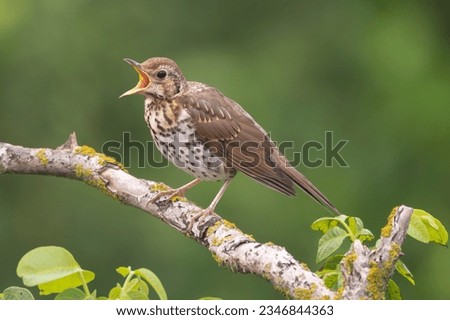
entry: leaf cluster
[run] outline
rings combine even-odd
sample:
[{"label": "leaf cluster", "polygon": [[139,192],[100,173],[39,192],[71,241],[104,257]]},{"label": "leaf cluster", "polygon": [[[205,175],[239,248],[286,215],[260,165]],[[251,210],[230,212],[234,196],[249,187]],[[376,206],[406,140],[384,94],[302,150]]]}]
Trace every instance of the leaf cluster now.
[{"label": "leaf cluster", "polygon": [[[373,240],[374,236],[372,232],[364,227],[362,220],[357,217],[353,217],[345,215],[341,215],[334,217],[326,217],[320,218],[313,222],[311,226],[313,230],[319,231],[323,234],[319,240],[316,258],[316,263],[325,261],[322,267],[317,273],[324,281],[327,287],[336,291],[343,286],[342,271],[341,271],[344,255],[340,254],[331,255],[344,245],[343,244],[345,239],[349,239],[352,244],[356,239],[363,243]],[[448,241],[448,234],[445,228],[439,220],[423,210],[414,208],[408,228],[407,234],[417,240],[426,243],[434,242],[446,246]],[[413,285],[415,285],[412,273],[400,258],[396,263],[395,268],[396,272],[407,280]],[[388,299],[401,299],[400,288],[392,279],[389,279],[386,295]],[[356,257],[349,255],[346,256],[346,263],[352,263]]]},{"label": "leaf cluster", "polygon": [[[37,247],[25,254],[19,262],[17,268],[17,274],[23,281],[24,285],[29,287],[38,286],[41,295],[57,294],[53,299],[58,300],[114,300],[118,299],[125,300],[140,300],[149,299],[156,294],[157,298],[163,300],[167,300],[167,294],[159,278],[150,270],[145,268],[141,268],[134,270],[129,267],[120,267],[115,270],[125,279],[122,284],[118,283],[109,292],[108,296],[98,296],[96,290],[91,291],[87,284],[95,279],[95,273],[91,271],[82,269],[71,253],[62,247],[52,246]],[[22,300],[29,299],[34,299],[33,295],[28,289],[19,287],[8,287],[0,296],[0,298],[9,300],[14,299]],[[150,288],[155,292],[152,294]]]}]

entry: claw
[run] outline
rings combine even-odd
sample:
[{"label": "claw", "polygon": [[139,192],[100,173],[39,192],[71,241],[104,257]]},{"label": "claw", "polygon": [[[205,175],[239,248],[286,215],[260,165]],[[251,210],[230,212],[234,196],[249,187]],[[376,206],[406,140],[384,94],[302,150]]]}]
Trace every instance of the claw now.
[{"label": "claw", "polygon": [[[181,198],[178,198],[179,197],[184,198],[184,195],[186,191],[187,191],[194,186],[201,182],[202,181],[198,178],[194,180],[179,188],[175,189],[171,189],[166,186],[167,185],[160,184],[156,184],[151,186],[150,190],[153,191],[159,191],[156,195],[147,202],[146,207],[150,204],[154,203],[163,196],[169,196],[169,198],[173,201],[177,201]],[[161,189],[161,185],[163,186]]]},{"label": "claw", "polygon": [[219,217],[214,213],[213,208],[209,207],[203,210],[202,210],[193,217],[190,222],[188,226],[185,231],[186,235],[187,234],[192,232],[192,228],[195,222],[201,223],[207,216],[212,215]]},{"label": "claw", "polygon": [[146,207],[147,207],[151,204],[153,204],[162,197],[165,196],[169,196],[168,198],[172,200],[175,197],[179,197],[183,198],[184,196],[184,189],[183,191],[180,187],[179,189],[172,189],[168,190],[160,191],[147,202]]}]

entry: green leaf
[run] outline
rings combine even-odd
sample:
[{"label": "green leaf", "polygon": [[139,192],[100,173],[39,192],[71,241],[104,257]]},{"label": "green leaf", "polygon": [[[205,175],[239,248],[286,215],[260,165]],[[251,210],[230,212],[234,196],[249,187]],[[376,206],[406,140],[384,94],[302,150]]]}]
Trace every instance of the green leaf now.
[{"label": "green leaf", "polygon": [[118,267],[116,270],[118,273],[124,277],[129,276],[127,275],[131,272],[131,268],[129,267],[125,267],[121,266],[123,267]]},{"label": "green leaf", "polygon": [[74,288],[83,285],[83,283],[88,283],[95,279],[95,275],[92,271],[83,270],[83,271],[66,276],[49,282],[38,284],[38,288],[40,289],[40,294],[45,295],[55,293],[59,293],[69,288]]},{"label": "green leaf", "polygon": [[404,277],[413,285],[415,285],[415,282],[412,274],[405,264],[399,259],[398,259],[395,266],[398,273]]},{"label": "green leaf", "polygon": [[402,298],[400,294],[400,289],[396,283],[391,279],[389,279],[387,287],[387,291],[390,300],[402,300]]},{"label": "green leaf", "polygon": [[336,289],[338,285],[338,280],[340,275],[341,274],[336,271],[330,271],[322,277],[323,280],[326,286],[331,289]]},{"label": "green leaf", "polygon": [[408,229],[408,234],[412,237],[419,241],[426,243],[433,242],[446,246],[448,241],[448,234],[445,228],[440,221],[428,213],[423,210],[418,209],[414,209],[413,212]]},{"label": "green leaf", "polygon": [[56,295],[55,300],[85,300],[90,297],[87,296],[85,292],[77,288],[70,288]]},{"label": "green leaf", "polygon": [[340,263],[344,255],[335,255],[330,257],[329,257],[324,264],[324,266],[320,269],[323,270],[336,270]]},{"label": "green leaf", "polygon": [[147,281],[141,280],[138,282],[138,286],[137,290],[143,293],[144,294],[148,297],[149,295],[149,288],[146,282]]},{"label": "green leaf", "polygon": [[131,300],[147,300],[149,299],[148,296],[143,293],[143,292],[135,290],[132,290],[127,293],[127,298]]},{"label": "green leaf", "polygon": [[132,279],[125,284],[124,285],[122,289],[122,293],[123,292],[127,293],[132,290],[137,290],[139,286],[139,279],[135,278],[133,279]]},{"label": "green leaf", "polygon": [[114,300],[119,299],[121,292],[121,288],[119,285],[113,288],[109,291],[108,297],[110,300]]},{"label": "green leaf", "polygon": [[411,217],[407,233],[409,235],[413,238],[417,240],[425,243],[429,243],[430,239],[430,236],[428,232],[425,223],[419,218],[421,217],[415,216],[414,213]]},{"label": "green leaf", "polygon": [[158,296],[161,300],[167,300],[167,295],[165,290],[159,278],[153,272],[148,269],[144,268],[140,268],[140,269],[135,270],[136,275],[140,276],[143,279],[154,289]]},{"label": "green leaf", "polygon": [[364,229],[364,225],[361,219],[357,217],[349,217],[348,220],[348,224],[349,228],[352,232],[355,238],[359,239],[362,242],[373,240],[374,236],[370,230],[366,229]]},{"label": "green leaf", "polygon": [[340,247],[345,238],[349,236],[347,232],[340,228],[335,226],[330,229],[319,239],[319,243],[317,255],[316,260],[317,263],[321,261],[329,256]]},{"label": "green leaf", "polygon": [[89,282],[95,278],[95,274],[91,271],[83,270],[75,260],[71,253],[61,247],[51,246],[47,246],[34,249],[25,254],[19,262],[17,269],[17,274],[23,281],[26,286],[38,286],[41,294],[47,295],[53,293],[59,293],[64,291],[69,288],[74,288]]},{"label": "green leaf", "polygon": [[214,297],[206,296],[207,297],[202,297],[197,300],[223,300],[223,299],[218,297]]},{"label": "green leaf", "polygon": [[34,300],[34,298],[32,294],[28,289],[20,287],[15,286],[11,286],[4,290],[3,295],[2,294],[4,300]]},{"label": "green leaf", "polygon": [[91,295],[88,295],[86,299],[95,300],[99,299],[97,297],[97,290],[93,290],[90,294]]},{"label": "green leaf", "polygon": [[311,226],[312,229],[321,231],[325,233],[330,229],[336,226],[339,222],[344,223],[348,216],[344,215],[340,215],[336,217],[328,217],[320,218],[313,222]]},{"label": "green leaf", "polygon": [[370,230],[366,229],[363,229],[358,233],[357,237],[361,242],[370,241],[374,239],[374,236]]},{"label": "green leaf", "polygon": [[330,228],[335,226],[339,223],[335,219],[330,217],[331,218],[326,217],[328,218],[321,218],[316,220],[312,223],[311,228],[314,230],[322,231],[323,233],[327,232]]},{"label": "green leaf", "polygon": [[[362,228],[362,223],[361,219],[354,217],[349,217],[348,220],[348,225],[353,234],[356,236]],[[358,224],[358,219],[360,223],[360,225],[358,225]]]}]

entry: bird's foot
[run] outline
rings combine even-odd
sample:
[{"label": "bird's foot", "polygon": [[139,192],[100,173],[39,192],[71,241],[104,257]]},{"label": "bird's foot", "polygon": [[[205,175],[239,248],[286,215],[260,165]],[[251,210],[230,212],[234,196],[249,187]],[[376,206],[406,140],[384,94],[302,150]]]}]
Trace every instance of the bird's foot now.
[{"label": "bird's foot", "polygon": [[[186,191],[187,191],[194,186],[201,182],[202,181],[198,178],[176,189],[172,189],[167,186],[166,185],[161,183],[159,184],[153,184],[150,189],[152,191],[158,191],[158,193],[152,198],[148,201],[146,207],[150,204],[153,204],[163,196],[169,196],[168,198],[173,200],[174,201],[179,200],[179,198],[184,198],[184,195]],[[175,199],[174,197],[179,197]]]},{"label": "bird's foot", "polygon": [[208,208],[202,210],[193,216],[186,230],[185,231],[186,234],[191,232],[194,224],[196,222],[200,223],[201,222],[207,217],[210,215],[213,215],[219,218],[221,218],[216,214],[214,213],[213,208],[208,207]]},{"label": "bird's foot", "polygon": [[154,196],[150,199],[148,201],[146,205],[147,208],[150,204],[154,204],[157,201],[162,197],[164,196],[168,196],[168,199],[172,199],[175,197],[184,197],[185,191],[186,191],[185,188],[182,187],[177,189],[172,189],[168,188],[164,190],[159,190],[159,192]]}]

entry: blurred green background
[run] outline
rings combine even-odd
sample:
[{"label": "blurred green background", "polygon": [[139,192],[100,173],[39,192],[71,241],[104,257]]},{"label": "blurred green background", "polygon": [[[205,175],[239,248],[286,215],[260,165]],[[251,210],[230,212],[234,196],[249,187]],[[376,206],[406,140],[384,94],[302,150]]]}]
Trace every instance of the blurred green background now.
[{"label": "blurred green background", "polygon": [[[133,140],[145,142],[151,139],[143,119],[143,97],[137,96],[119,100],[118,96],[136,84],[137,76],[122,59],[127,57],[142,61],[152,56],[168,56],[177,61],[187,78],[211,84],[241,104],[278,141],[294,140],[296,151],[308,140],[324,141],[324,131],[333,131],[335,140],[350,140],[341,153],[350,167],[300,168],[345,214],[360,216],[377,237],[392,207],[403,204],[428,210],[450,228],[448,183],[450,176],[450,25],[448,1],[210,1],[206,0],[188,1],[62,1],[0,0],[0,141],[32,147],[55,147],[63,143],[71,131],[76,131],[79,142],[99,150],[107,140],[120,140],[123,132],[131,132]],[[22,284],[15,274],[16,264],[24,253],[40,245],[60,245],[71,251],[82,266],[97,273],[97,279],[89,286],[104,295],[122,278],[113,270],[120,265],[150,268],[160,277],[172,299],[188,299],[215,295],[227,299],[278,299],[282,297],[267,282],[255,276],[236,274],[218,266],[207,250],[154,218],[136,209],[122,205],[80,182],[43,176],[1,175],[0,183],[0,291],[8,286]],[[237,175],[216,211],[262,242],[271,241],[282,246],[316,271],[315,256],[319,234],[310,230],[310,223],[328,213],[301,192],[297,198],[288,198],[256,183],[243,175]],[[416,280],[415,288],[396,276],[405,299],[450,299],[450,258],[448,249],[434,245],[425,245],[409,238],[404,245],[404,260],[413,272]],[[129,171],[134,175],[180,186],[192,178],[176,168],[138,168],[138,154],[132,149]],[[188,194],[189,198],[203,206],[207,206],[221,185],[217,183],[202,183]]]}]

